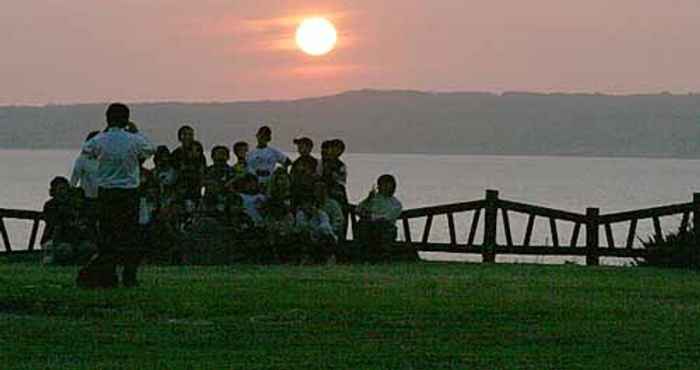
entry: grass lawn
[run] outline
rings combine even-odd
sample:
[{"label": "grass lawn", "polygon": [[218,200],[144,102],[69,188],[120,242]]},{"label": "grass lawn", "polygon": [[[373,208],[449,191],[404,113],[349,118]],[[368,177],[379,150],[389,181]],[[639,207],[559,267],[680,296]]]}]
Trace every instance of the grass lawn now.
[{"label": "grass lawn", "polygon": [[311,266],[147,267],[141,270],[141,288],[94,291],[74,289],[75,267],[43,267],[27,263],[0,262],[0,369],[64,368],[69,369],[176,369],[181,368],[204,369],[580,369],[626,368],[647,369],[690,369],[700,367],[700,281],[698,273],[679,270],[603,267],[426,263],[389,265]]}]

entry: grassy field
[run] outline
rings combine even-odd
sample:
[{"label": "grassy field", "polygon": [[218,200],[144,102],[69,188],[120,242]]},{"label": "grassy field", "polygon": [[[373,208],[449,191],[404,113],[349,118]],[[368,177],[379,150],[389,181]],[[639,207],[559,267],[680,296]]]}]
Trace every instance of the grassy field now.
[{"label": "grassy field", "polygon": [[74,267],[43,267],[32,264],[0,262],[0,369],[64,368],[69,369],[139,369],[158,368],[227,369],[601,369],[605,368],[646,369],[690,369],[700,367],[700,281],[697,273],[679,270],[599,267],[428,263],[364,266],[247,266],[216,267],[146,267],[141,274],[142,287],[104,291],[82,291],[73,287]]}]

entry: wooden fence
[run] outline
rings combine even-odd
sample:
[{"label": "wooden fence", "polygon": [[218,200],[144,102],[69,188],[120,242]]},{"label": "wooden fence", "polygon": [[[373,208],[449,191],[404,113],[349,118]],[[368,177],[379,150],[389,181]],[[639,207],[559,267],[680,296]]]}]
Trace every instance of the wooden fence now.
[{"label": "wooden fence", "polygon": [[[585,214],[500,199],[498,191],[487,189],[485,199],[468,202],[412,209],[404,211],[399,220],[399,228],[402,229],[403,241],[396,242],[398,247],[414,248],[419,251],[476,254],[481,254],[483,262],[494,263],[497,254],[551,256],[585,256],[587,265],[598,265],[601,257],[623,257],[632,258],[643,257],[647,251],[643,248],[634,248],[638,222],[649,219],[653,223],[654,235],[662,238],[663,232],[660,221],[661,217],[678,215],[682,218],[677,230],[687,230],[692,216],[700,213],[700,193],[693,194],[693,202],[668,205],[630,211],[601,214],[599,208],[587,208]],[[551,240],[551,245],[535,245],[531,243],[535,222],[538,217],[548,219],[548,235]],[[449,243],[439,243],[429,242],[433,223],[439,217],[445,217],[448,227]],[[514,241],[510,219],[510,214],[523,214],[528,218],[522,241]],[[469,213],[472,221],[465,226],[467,234],[466,243],[457,243],[457,235],[461,230],[455,222],[457,213]],[[623,243],[615,240],[612,229],[612,225],[628,223],[627,234]],[[420,240],[413,240],[410,220],[421,219],[425,220]],[[572,222],[573,227],[568,239],[563,240],[558,228],[558,222]],[[476,244],[476,236],[480,225],[483,229],[483,237],[480,244]],[[692,217],[693,227],[700,231],[700,217]],[[505,243],[497,244],[497,236],[500,229],[505,239]],[[352,212],[352,225],[354,231],[358,220],[357,213]],[[604,232],[606,244],[601,246],[600,229]],[[483,214],[483,222],[479,222]]]},{"label": "wooden fence", "polygon": [[[687,230],[692,219],[694,229],[700,230],[700,217],[693,217],[700,214],[700,193],[695,193],[691,202],[649,208],[630,211],[601,214],[599,208],[587,208],[585,214],[500,199],[497,190],[487,190],[485,199],[460,203],[411,209],[402,212],[398,225],[403,235],[403,240],[396,243],[398,247],[413,248],[417,251],[480,254],[484,262],[493,263],[498,254],[550,256],[585,256],[587,265],[599,265],[599,257],[643,257],[647,250],[634,247],[638,223],[643,220],[651,220],[655,236],[663,237],[660,217],[677,215],[682,217],[678,230]],[[0,209],[0,231],[4,248],[0,253],[23,253],[36,251],[35,246],[40,222],[44,219],[41,212],[24,210]],[[31,221],[32,227],[27,248],[21,251],[13,250],[4,219],[17,219]],[[548,220],[550,245],[535,245],[531,242],[537,217]],[[434,220],[439,217],[445,217],[448,227],[449,243],[429,242]],[[510,218],[510,214],[523,214],[528,218],[522,241],[514,241]],[[425,223],[420,240],[413,240],[410,220],[424,219]],[[622,243],[614,238],[612,225],[628,223],[626,239]],[[572,222],[573,227],[568,239],[562,240],[558,227],[558,222]],[[461,213],[471,213],[471,222],[465,225],[458,225],[455,221],[455,215]],[[359,220],[357,214],[351,206],[350,221],[354,236]],[[458,243],[457,237],[461,230],[466,233],[466,243]],[[481,225],[483,233],[482,243],[477,243],[476,236]],[[505,243],[496,243],[499,230],[505,238]],[[607,244],[601,245],[601,228]]]},{"label": "wooden fence", "polygon": [[[27,210],[5,209],[0,209],[0,235],[2,239],[4,250],[0,250],[0,254],[7,253],[30,253],[36,251],[35,246],[40,224],[40,222],[44,220],[42,212]],[[29,221],[33,222],[28,243],[27,248],[23,250],[17,250],[13,249],[8,231],[5,222],[6,219],[15,219]]]}]

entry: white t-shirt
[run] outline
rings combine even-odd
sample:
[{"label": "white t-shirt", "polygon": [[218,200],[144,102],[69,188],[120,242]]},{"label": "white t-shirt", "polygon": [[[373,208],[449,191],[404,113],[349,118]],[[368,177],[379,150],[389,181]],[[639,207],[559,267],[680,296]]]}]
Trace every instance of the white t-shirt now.
[{"label": "white t-shirt", "polygon": [[92,199],[96,199],[98,195],[97,173],[98,167],[98,163],[96,159],[90,158],[81,153],[75,160],[71,177],[71,186],[76,187],[79,185],[84,192],[86,198]]},{"label": "white t-shirt", "polygon": [[247,161],[247,166],[248,172],[255,174],[260,182],[265,183],[269,180],[276,167],[277,163],[283,165],[289,160],[287,156],[279,150],[268,146],[264,148],[256,148],[248,154]]},{"label": "white t-shirt", "polygon": [[99,134],[83,144],[82,151],[87,157],[96,159],[98,163],[98,168],[96,173],[97,185],[103,188],[137,189],[140,184],[140,159],[147,159],[154,154],[155,149],[149,140],[139,133],[134,134],[125,131],[121,128],[111,127],[105,132]]}]

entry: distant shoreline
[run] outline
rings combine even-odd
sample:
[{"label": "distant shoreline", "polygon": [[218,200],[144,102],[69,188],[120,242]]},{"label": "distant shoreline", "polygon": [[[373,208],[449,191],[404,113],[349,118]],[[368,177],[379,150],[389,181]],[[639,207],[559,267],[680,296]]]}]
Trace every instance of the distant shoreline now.
[{"label": "distant shoreline", "polygon": [[[688,160],[700,160],[700,156],[695,157],[691,156],[653,155],[642,154],[638,155],[591,154],[573,154],[567,153],[555,154],[507,153],[439,153],[434,152],[430,153],[426,152],[346,152],[345,155],[385,155],[408,156],[416,155],[427,156],[467,156],[490,157],[546,157],[553,158],[557,157],[570,158],[580,158],[593,159],[597,158],[604,159],[652,159],[661,160],[665,159]],[[81,147],[34,148],[18,147],[0,147],[0,151],[79,151]],[[294,153],[297,151],[290,148],[284,148],[283,150],[289,153]]]}]

